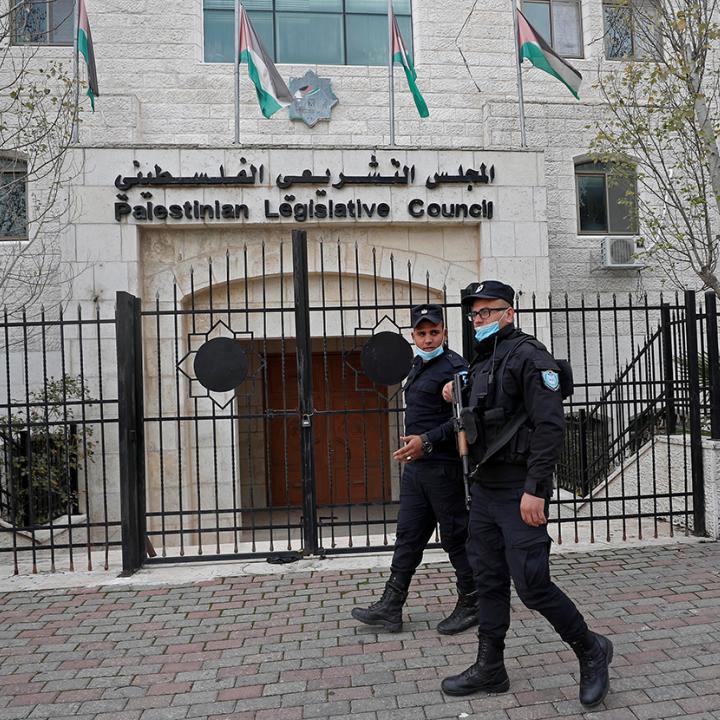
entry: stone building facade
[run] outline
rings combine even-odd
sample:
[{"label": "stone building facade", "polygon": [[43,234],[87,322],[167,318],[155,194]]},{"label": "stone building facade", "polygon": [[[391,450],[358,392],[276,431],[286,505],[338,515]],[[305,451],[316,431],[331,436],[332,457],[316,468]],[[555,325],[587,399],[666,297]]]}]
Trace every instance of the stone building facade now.
[{"label": "stone building facade", "polygon": [[[239,168],[240,156],[256,164],[273,156],[264,179],[270,188],[278,165],[287,173],[318,167],[323,172],[331,159],[336,171],[359,172],[374,151],[385,164],[392,156],[409,165],[448,172],[472,161],[474,152],[508,153],[509,161],[498,165],[496,187],[514,187],[495,207],[495,215],[475,237],[475,249],[465,243],[447,243],[439,254],[430,228],[442,225],[442,219],[408,218],[409,244],[422,253],[430,231],[431,257],[464,261],[472,276],[502,275],[524,292],[656,292],[662,281],[650,268],[642,271],[609,269],[603,263],[601,249],[608,232],[579,232],[575,163],[587,153],[593,132],[589,125],[602,108],[593,85],[601,69],[618,65],[605,57],[603,5],[602,0],[526,2],[529,17],[552,16],[557,38],[578,35],[570,62],[584,75],[580,101],[576,101],[561,83],[532,67],[523,69],[528,148],[520,148],[512,11],[510,0],[396,3],[396,13],[407,13],[418,83],[431,111],[428,119],[419,118],[399,67],[395,73],[395,147],[390,147],[387,67],[374,65],[277,64],[285,80],[301,77],[309,68],[330,79],[338,101],[330,119],[311,127],[289,120],[285,110],[269,120],[262,117],[243,67],[240,84],[240,147],[234,145],[234,76],[231,62],[205,62],[214,31],[209,26],[213,8],[233,5],[209,0],[169,0],[161,5],[137,0],[129,3],[110,2],[89,6],[101,91],[96,113],[84,107],[76,159],[81,172],[69,185],[77,200],[76,213],[65,237],[64,257],[80,266],[94,265],[79,276],[72,298],[83,303],[123,288],[138,292],[144,283],[136,223],[113,220],[115,176],[151,172],[156,164],[175,175],[188,171],[212,173],[220,165]],[[72,62],[72,47],[39,47],[38,58],[53,57]],[[354,4],[332,0],[307,6],[315,11],[345,9],[345,23]],[[529,273],[526,265],[508,259],[546,256],[545,265]],[[384,3],[367,2],[358,6],[378,13]],[[364,226],[363,220],[347,220],[334,227]],[[258,1],[247,4],[251,10],[275,5]],[[274,11],[279,26],[283,2]],[[306,221],[306,228],[331,225]],[[170,217],[162,226],[180,226]],[[153,233],[160,223],[143,225]],[[298,3],[284,3],[298,11]]]},{"label": "stone building facade", "polygon": [[[288,81],[312,71],[329,80],[338,101],[329,118],[310,127],[280,111],[270,120],[262,116],[243,65],[240,78],[239,143],[235,143],[234,75],[232,62],[217,62],[223,51],[217,20],[232,21],[231,0],[87,0],[100,87],[95,113],[84,102],[77,145],[72,148],[67,183],[68,215],[56,238],[72,279],[71,301],[91,312],[113,313],[116,291],[130,291],[148,308],[169,309],[198,301],[206,308],[216,285],[227,284],[229,303],[256,309],[290,307],[279,278],[287,271],[291,228],[307,229],[311,296],[320,297],[323,247],[338,246],[335,275],[370,282],[378,304],[409,300],[413,283],[431,300],[458,303],[460,289],[476,279],[497,277],[515,286],[525,304],[534,293],[545,307],[548,294],[611,298],[647,292],[655,299],[664,288],[662,274],[652,267],[609,268],[602,249],[612,236],[634,243],[634,233],[582,228],[577,166],[587,161],[594,119],[604,111],[594,86],[599,74],[619,61],[606,59],[606,5],[600,0],[524,0],[523,9],[540,23],[546,17],[549,40],[574,47],[569,60],[584,76],[579,102],[556,80],[532,67],[523,67],[527,147],[521,147],[511,0],[395,0],[412,51],[420,89],[431,112],[428,119],[419,118],[400,68],[395,69],[395,145],[390,142],[388,71],[382,64],[317,64],[317,46],[325,50],[327,22],[343,29],[344,54],[365,52],[362,28],[378,28],[386,0],[248,0],[247,6],[265,36],[272,27],[278,71]],[[267,505],[267,454],[252,422],[240,427],[222,410],[223,431],[205,424],[201,432],[180,428],[180,416],[193,412],[191,399],[177,400],[178,430],[164,440],[149,429],[146,443],[150,506],[177,506],[179,487],[189,499],[197,485],[197,507],[215,494],[220,504],[253,509]],[[591,331],[612,338],[615,351],[604,356],[573,346],[585,364],[577,370],[580,381],[611,377],[649,329],[622,317],[618,324]],[[170,339],[175,331],[160,322],[146,337],[148,357],[168,343],[167,361],[147,362],[146,413],[156,415],[174,401],[176,368]],[[312,327],[314,337],[326,336],[336,350],[345,352],[341,312],[329,325]],[[34,64],[51,58],[72,62],[72,46],[51,43],[38,46]],[[176,474],[176,462],[185,469],[180,486],[165,493],[157,477]],[[239,435],[251,452],[233,484]],[[116,448],[107,443],[108,476],[115,476],[121,464]],[[459,345],[462,321],[454,317],[448,322],[452,344]],[[537,318],[533,329],[545,340],[552,340],[546,317]],[[398,499],[398,471],[391,469],[388,499]],[[268,343],[279,348],[281,330],[263,328]],[[396,280],[395,267],[410,266],[414,281]],[[606,216],[619,210],[605,187]],[[586,340],[561,327],[569,344]],[[12,373],[22,378],[22,360],[14,357]],[[208,260],[229,275],[207,274]],[[392,445],[399,434],[395,427],[383,431]],[[307,60],[281,62],[283,51]],[[293,336],[294,324],[288,320],[281,338]],[[102,371],[112,378],[115,368],[109,362]],[[260,395],[249,406],[262,411]],[[217,482],[232,475],[233,487]],[[215,463],[214,476],[200,473]]]}]

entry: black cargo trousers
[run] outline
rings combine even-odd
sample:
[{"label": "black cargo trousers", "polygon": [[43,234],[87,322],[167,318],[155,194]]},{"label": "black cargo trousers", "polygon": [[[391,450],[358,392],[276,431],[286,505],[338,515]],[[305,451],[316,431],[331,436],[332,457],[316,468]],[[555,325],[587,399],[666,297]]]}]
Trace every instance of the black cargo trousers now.
[{"label": "black cargo trousers", "polygon": [[441,545],[447,553],[456,573],[458,589],[463,594],[472,593],[475,589],[472,569],[467,557],[466,544],[468,533],[468,513],[465,504],[461,465],[457,463],[423,460],[406,464],[401,477],[399,511],[397,520],[395,547],[391,565],[392,577],[399,579],[405,586],[409,584],[422,559],[424,550],[439,524]]},{"label": "black cargo trousers", "polygon": [[[479,635],[498,640],[504,639],[510,624],[510,582],[512,578],[518,597],[529,609],[536,610],[546,618],[563,640],[569,643],[584,637],[587,630],[585,620],[572,601],[551,581],[549,559],[551,541],[546,526],[533,527],[526,524],[520,514],[520,500],[524,492],[523,488],[488,488],[475,483],[470,490],[472,499],[469,522],[468,556],[475,573],[475,584],[478,590]],[[546,518],[549,503],[546,503]]]}]

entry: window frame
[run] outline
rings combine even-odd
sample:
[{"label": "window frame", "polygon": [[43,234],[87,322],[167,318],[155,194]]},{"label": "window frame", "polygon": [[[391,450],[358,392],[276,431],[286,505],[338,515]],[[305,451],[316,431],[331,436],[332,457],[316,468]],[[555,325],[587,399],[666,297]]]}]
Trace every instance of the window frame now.
[{"label": "window frame", "polygon": [[[604,236],[633,237],[639,234],[638,220],[637,215],[629,220],[636,225],[628,232],[616,231],[611,231],[611,221],[610,185],[609,178],[612,173],[613,163],[595,163],[599,165],[606,165],[604,170],[584,170],[578,171],[578,166],[594,162],[591,158],[584,157],[575,159],[574,164],[574,175],[577,236]],[[606,220],[606,230],[582,230],[581,225],[579,177],[597,177],[604,178],[604,196]],[[637,173],[635,171],[633,182],[637,194]],[[613,207],[624,208],[619,205],[613,205]]]},{"label": "window frame", "polygon": [[[388,64],[378,65],[370,65],[348,64],[347,60],[348,46],[346,17],[351,16],[379,16],[387,18],[388,14],[346,11],[347,0],[342,0],[342,11],[329,13],[325,11],[317,10],[289,11],[276,9],[276,0],[271,0],[273,9],[259,12],[266,12],[272,14],[273,30],[273,62],[279,65],[296,65],[300,64],[317,65],[321,67],[386,67]],[[275,18],[277,12],[290,13],[297,12],[297,14],[308,15],[314,14],[321,15],[333,14],[342,16],[343,46],[343,62],[328,64],[310,62],[306,61],[290,63],[281,62],[277,60],[277,29]],[[395,14],[397,18],[409,18],[410,22],[411,36],[408,43],[408,38],[403,38],[408,45],[408,52],[414,63],[415,59],[414,32],[414,15],[413,0],[408,0],[410,8],[409,14]],[[235,64],[231,61],[210,61],[205,59],[205,45],[206,41],[205,24],[205,0],[202,0],[202,63],[212,65]],[[581,0],[576,0],[579,4]]]},{"label": "window frame", "polygon": [[[0,228],[0,244],[10,242],[27,242],[29,238],[29,232],[28,199],[28,178],[27,163],[23,158],[10,155],[4,155],[0,154],[0,175],[11,174],[23,181],[24,220],[23,224],[24,234],[20,235],[4,235]],[[17,166],[17,169],[5,169],[5,164]]]},{"label": "window frame", "polygon": [[635,59],[635,36],[633,27],[634,25],[631,7],[626,7],[630,15],[630,34],[631,52],[627,55],[621,55],[610,57],[608,53],[608,47],[607,42],[608,30],[606,20],[606,8],[612,7],[617,8],[621,7],[622,3],[617,0],[602,0],[601,7],[602,7],[603,29],[603,51],[604,59],[613,62],[621,62]]},{"label": "window frame", "polygon": [[[579,28],[578,26],[579,37],[580,55],[559,55],[567,59],[585,59],[584,32],[582,11],[583,9],[582,0],[531,0],[534,4],[547,4],[549,8],[550,27],[551,41],[545,40],[555,52],[558,52],[554,46],[553,37],[554,33],[553,26],[553,4],[566,4],[573,3],[578,7]],[[527,2],[530,2],[530,0],[522,0],[522,9],[524,10]]]},{"label": "window frame", "polygon": [[[74,10],[77,4],[73,3],[73,9],[68,17],[72,18],[72,28],[70,34],[70,40],[66,42],[60,42],[53,39],[54,31],[62,25],[62,21],[58,26],[54,26],[54,15],[52,11],[54,0],[21,0],[16,7],[11,9],[11,22],[10,45],[17,47],[74,47],[74,41],[73,36],[75,27]],[[24,7],[29,4],[36,5],[45,4],[47,8],[47,18],[51,19],[47,21],[46,25],[52,25],[51,29],[45,28],[43,33],[46,37],[45,41],[21,41],[17,19],[19,13],[23,11]]]},{"label": "window frame", "polygon": [[638,44],[636,39],[635,24],[635,18],[632,3],[626,7],[629,14],[630,35],[630,39],[632,50],[630,54],[611,57],[608,54],[607,42],[606,7],[620,7],[623,5],[622,0],[602,0],[601,5],[602,9],[603,27],[603,51],[604,59],[611,62],[645,61],[653,56],[649,55],[637,54],[637,48]]}]

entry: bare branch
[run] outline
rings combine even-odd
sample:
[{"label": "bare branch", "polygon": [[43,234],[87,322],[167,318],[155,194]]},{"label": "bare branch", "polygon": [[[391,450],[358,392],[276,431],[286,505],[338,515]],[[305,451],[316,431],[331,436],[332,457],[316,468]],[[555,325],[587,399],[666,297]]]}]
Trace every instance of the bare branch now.
[{"label": "bare branch", "polygon": [[618,0],[624,14],[615,15],[615,20],[626,22],[631,41],[616,27],[606,27],[606,36],[624,42],[619,49],[632,48],[632,54],[625,62],[608,64],[600,69],[597,85],[609,111],[605,117],[596,121],[592,151],[596,161],[611,162],[620,157],[633,157],[633,167],[619,161],[621,171],[637,174],[637,189],[630,199],[640,219],[647,252],[658,257],[660,267],[677,285],[685,272],[692,271],[704,285],[718,292],[720,281],[716,274],[720,250],[720,154],[717,143],[719,131],[717,99],[720,95],[720,66],[717,61],[720,50],[720,27],[715,21],[720,0]]},{"label": "bare branch", "polygon": [[67,263],[62,260],[60,238],[73,218],[73,209],[66,190],[78,169],[73,169],[70,153],[71,131],[75,111],[74,80],[70,69],[60,62],[43,59],[38,51],[41,44],[47,41],[67,18],[53,16],[53,27],[32,28],[32,33],[20,37],[18,28],[23,16],[19,15],[27,6],[24,0],[11,0],[0,13],[0,307],[6,307],[9,317],[18,318],[25,312],[30,318],[38,315],[42,302],[47,310],[64,306],[70,295],[72,280]]}]

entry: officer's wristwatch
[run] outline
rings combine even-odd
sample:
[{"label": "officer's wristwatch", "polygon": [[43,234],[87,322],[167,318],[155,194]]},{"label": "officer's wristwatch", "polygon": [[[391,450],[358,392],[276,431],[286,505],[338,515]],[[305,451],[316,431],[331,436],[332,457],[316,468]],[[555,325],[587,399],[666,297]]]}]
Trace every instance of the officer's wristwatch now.
[{"label": "officer's wristwatch", "polygon": [[426,456],[431,453],[433,449],[433,443],[428,440],[427,435],[424,434],[420,436],[422,443],[421,449]]}]

